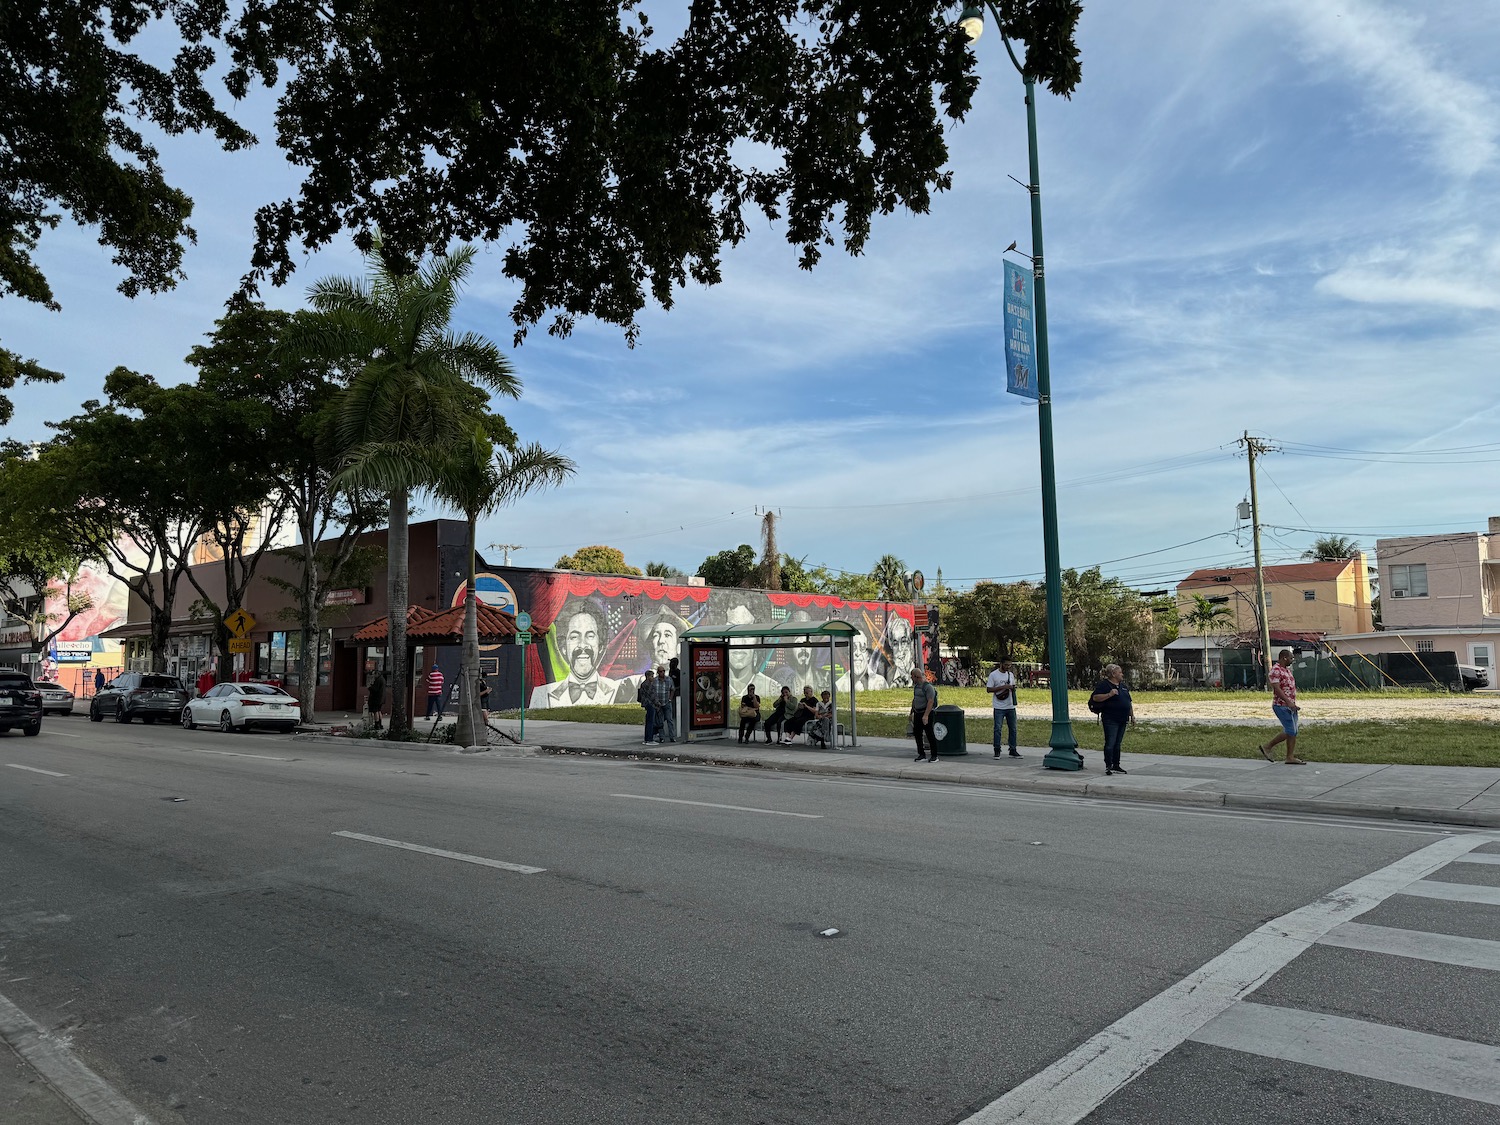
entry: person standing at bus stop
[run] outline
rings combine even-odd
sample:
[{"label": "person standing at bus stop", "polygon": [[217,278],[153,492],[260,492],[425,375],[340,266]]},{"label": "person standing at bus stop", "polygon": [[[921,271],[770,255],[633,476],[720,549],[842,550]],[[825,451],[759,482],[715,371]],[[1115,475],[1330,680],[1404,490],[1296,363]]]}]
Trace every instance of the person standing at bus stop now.
[{"label": "person standing at bus stop", "polygon": [[1003,659],[995,670],[990,673],[986,683],[986,690],[992,695],[993,707],[993,749],[995,758],[1002,757],[1002,738],[1003,728],[1008,729],[1008,751],[1010,757],[1020,758],[1017,747],[1017,731],[1016,680],[1010,659]]},{"label": "person standing at bus stop", "polygon": [[[917,750],[916,761],[937,761],[937,749],[935,736],[932,727],[932,715],[938,699],[937,688],[927,680],[925,671],[919,661],[912,665],[913,696],[911,719]],[[924,755],[923,744],[924,730],[926,734],[930,758]]]}]

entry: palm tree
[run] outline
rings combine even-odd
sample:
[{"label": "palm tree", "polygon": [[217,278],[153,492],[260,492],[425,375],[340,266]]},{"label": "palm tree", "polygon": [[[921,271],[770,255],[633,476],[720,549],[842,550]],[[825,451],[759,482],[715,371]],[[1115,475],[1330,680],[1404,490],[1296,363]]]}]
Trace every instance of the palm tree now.
[{"label": "palm tree", "polygon": [[1203,672],[1205,687],[1208,681],[1208,633],[1219,620],[1232,616],[1232,612],[1226,604],[1219,604],[1200,594],[1193,594],[1193,608],[1181,616],[1182,622],[1194,628],[1203,637]]},{"label": "palm tree", "polygon": [[1360,551],[1360,546],[1358,542],[1347,537],[1339,535],[1330,535],[1317,538],[1313,547],[1303,553],[1302,558],[1307,560],[1322,561],[1339,561],[1356,558]]},{"label": "palm tree", "polygon": [[481,516],[490,515],[536,489],[559,486],[576,468],[570,459],[535,443],[512,450],[495,446],[482,427],[477,427],[471,439],[434,465],[432,491],[440,498],[463,512],[467,525],[465,610],[463,634],[463,664],[460,681],[459,713],[454,742],[466,746],[479,743],[478,689],[479,649],[477,623],[476,550],[477,522]]},{"label": "palm tree", "polygon": [[[399,479],[391,474],[400,466],[419,474],[428,463],[417,451],[452,449],[469,440],[475,417],[483,413],[490,393],[519,397],[520,383],[496,344],[474,333],[455,334],[448,328],[461,286],[473,264],[473,246],[431,260],[413,272],[400,272],[382,253],[379,241],[366,257],[368,279],[326,278],[312,285],[308,298],[319,316],[292,344],[324,359],[358,357],[364,364],[342,396],[337,429],[347,463],[339,478],[342,485],[384,487],[389,491],[388,590],[392,737],[402,737],[409,727],[410,677],[406,646],[406,615],[409,599],[408,517],[411,491],[429,482],[418,474]],[[363,473],[381,465],[380,483]]]},{"label": "palm tree", "polygon": [[908,581],[906,564],[896,556],[886,553],[878,559],[869,575],[880,588],[881,599],[887,601],[904,601],[910,597],[910,589]]}]

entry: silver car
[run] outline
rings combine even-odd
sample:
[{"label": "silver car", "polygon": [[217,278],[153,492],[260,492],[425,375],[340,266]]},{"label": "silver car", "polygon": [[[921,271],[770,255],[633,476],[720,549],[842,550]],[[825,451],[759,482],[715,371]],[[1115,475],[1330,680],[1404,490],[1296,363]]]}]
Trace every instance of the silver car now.
[{"label": "silver car", "polygon": [[75,697],[73,693],[54,682],[35,680],[34,685],[42,694],[43,714],[71,714],[74,707]]}]

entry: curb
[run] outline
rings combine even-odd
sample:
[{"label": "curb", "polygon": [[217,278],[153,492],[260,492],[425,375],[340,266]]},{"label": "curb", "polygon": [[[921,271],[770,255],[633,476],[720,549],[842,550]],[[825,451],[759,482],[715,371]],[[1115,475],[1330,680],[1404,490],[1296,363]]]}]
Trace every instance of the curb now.
[{"label": "curb", "polygon": [[945,776],[940,772],[910,770],[902,766],[870,767],[854,764],[769,762],[755,759],[727,759],[704,753],[651,751],[639,753],[627,748],[580,747],[549,743],[527,744],[543,754],[580,755],[807,773],[817,775],[883,778],[889,780],[914,780],[1027,793],[1109,800],[1121,800],[1251,811],[1271,811],[1500,829],[1500,811],[1474,811],[1412,806],[1384,806],[1290,798],[1117,787],[1095,779],[1076,785],[1058,781],[1018,782],[1006,779],[986,780]]}]

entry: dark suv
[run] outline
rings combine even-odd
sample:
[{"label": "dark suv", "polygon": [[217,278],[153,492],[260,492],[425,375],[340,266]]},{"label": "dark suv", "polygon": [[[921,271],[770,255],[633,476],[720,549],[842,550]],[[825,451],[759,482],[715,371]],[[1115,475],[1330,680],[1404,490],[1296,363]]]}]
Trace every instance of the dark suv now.
[{"label": "dark suv", "polygon": [[43,714],[42,696],[28,676],[14,671],[0,671],[0,733],[8,732],[11,726],[21,726],[26,736],[36,736],[40,733]]},{"label": "dark suv", "polygon": [[177,678],[161,673],[126,672],[104,686],[92,699],[89,712],[90,721],[101,722],[107,714],[120,723],[127,723],[136,717],[153,724],[158,718],[177,723],[189,696]]}]

